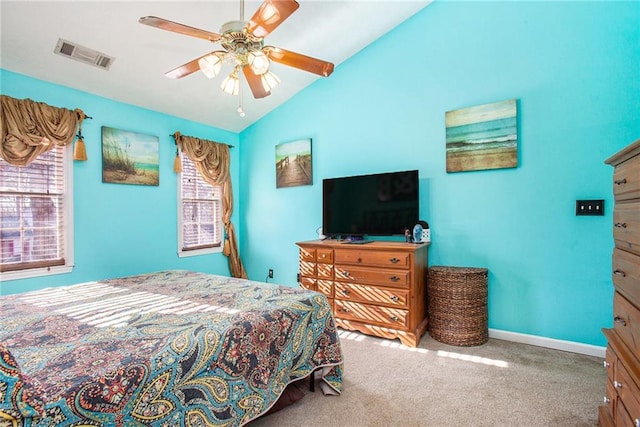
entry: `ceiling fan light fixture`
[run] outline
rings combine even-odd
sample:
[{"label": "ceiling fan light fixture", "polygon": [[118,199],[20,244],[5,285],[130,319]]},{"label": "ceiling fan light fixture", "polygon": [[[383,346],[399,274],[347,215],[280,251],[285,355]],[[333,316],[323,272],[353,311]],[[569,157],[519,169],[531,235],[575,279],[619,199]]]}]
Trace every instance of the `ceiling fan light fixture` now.
[{"label": "ceiling fan light fixture", "polygon": [[235,68],[234,71],[226,77],[223,81],[221,85],[222,90],[226,93],[232,95],[239,95],[239,87],[240,87],[238,74]]},{"label": "ceiling fan light fixture", "polygon": [[270,62],[268,58],[262,51],[257,50],[253,50],[247,53],[247,62],[250,66],[253,72],[258,75],[261,75],[265,73],[269,70]]},{"label": "ceiling fan light fixture", "polygon": [[223,57],[217,52],[203,57],[199,59],[198,63],[201,71],[209,78],[213,78],[217,76],[220,72],[222,68],[223,61]]},{"label": "ceiling fan light fixture", "polygon": [[276,86],[280,83],[280,79],[273,73],[271,71],[265,72],[267,73],[262,74],[261,79],[262,84],[265,91],[270,92],[272,88]]}]

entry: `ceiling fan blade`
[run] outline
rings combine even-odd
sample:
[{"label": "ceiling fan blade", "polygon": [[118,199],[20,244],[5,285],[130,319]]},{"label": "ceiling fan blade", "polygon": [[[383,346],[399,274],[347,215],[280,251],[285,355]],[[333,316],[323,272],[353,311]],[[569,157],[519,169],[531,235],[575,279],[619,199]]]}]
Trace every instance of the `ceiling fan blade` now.
[{"label": "ceiling fan blade", "polygon": [[314,58],[301,54],[276,47],[270,46],[266,46],[263,51],[272,61],[303,70],[322,76],[327,77],[332,74],[334,67],[333,63]]},{"label": "ceiling fan blade", "polygon": [[212,42],[216,42],[222,38],[220,34],[215,33],[192,27],[154,16],[148,16],[139,18],[139,23],[165,30],[190,36],[208,40]]},{"label": "ceiling fan blade", "polygon": [[264,37],[268,35],[295,11],[300,6],[296,0],[265,0],[248,22],[246,26],[247,31],[257,37]]},{"label": "ceiling fan blade", "polygon": [[172,70],[165,73],[165,76],[174,79],[179,79],[187,76],[195,72],[200,70],[200,67],[198,61],[205,56],[209,55],[209,53],[186,63]]},{"label": "ceiling fan blade", "polygon": [[272,92],[265,90],[262,84],[261,76],[255,74],[249,65],[243,66],[243,73],[252,92],[254,97],[258,99],[263,98],[270,95]]}]

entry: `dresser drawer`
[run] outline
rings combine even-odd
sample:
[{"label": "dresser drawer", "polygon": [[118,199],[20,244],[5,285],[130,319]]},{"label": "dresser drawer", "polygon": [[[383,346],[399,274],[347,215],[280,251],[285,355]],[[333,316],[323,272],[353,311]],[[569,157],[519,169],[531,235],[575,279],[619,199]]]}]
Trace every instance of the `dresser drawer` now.
[{"label": "dresser drawer", "polygon": [[327,264],[317,263],[316,266],[316,273],[318,278],[333,280],[334,276],[334,266],[331,264]]},{"label": "dresser drawer", "polygon": [[400,289],[391,289],[347,283],[336,282],[335,289],[335,297],[339,299],[362,302],[368,302],[376,304],[381,304],[389,306],[395,306],[401,308],[408,308],[408,292]]},{"label": "dresser drawer", "polygon": [[616,382],[614,382],[614,386],[631,420],[640,420],[640,389],[631,376],[623,364],[619,364],[616,369]]},{"label": "dresser drawer", "polygon": [[299,251],[299,260],[300,262],[305,261],[310,261],[312,262],[316,260],[316,251],[315,249],[305,248],[301,248]]},{"label": "dresser drawer", "polygon": [[310,290],[316,291],[316,281],[314,278],[304,277],[304,276],[300,278],[300,286],[305,289]]},{"label": "dresser drawer", "polygon": [[616,166],[614,173],[613,193],[616,201],[621,200],[626,200],[640,197],[640,156],[636,156],[623,162]]},{"label": "dresser drawer", "polygon": [[612,414],[615,414],[615,412],[612,412],[611,407],[606,405],[602,405],[598,407],[598,423],[599,427],[615,427],[615,426]]},{"label": "dresser drawer", "polygon": [[398,329],[399,328],[407,328],[408,311],[394,308],[370,305],[353,302],[338,299],[334,299],[334,303],[336,316],[343,319],[373,323],[380,325]]},{"label": "dresser drawer", "polygon": [[610,346],[607,346],[605,357],[604,366],[606,370],[608,379],[609,378],[612,382],[615,377],[615,366],[617,362],[617,356]]},{"label": "dresser drawer", "polygon": [[617,290],[623,294],[629,301],[640,307],[640,256],[615,248],[613,252],[613,260],[612,265],[613,271],[612,276],[613,282]]},{"label": "dresser drawer", "polygon": [[332,249],[329,249],[321,248],[316,250],[316,259],[318,263],[333,263],[334,259],[333,254],[334,254]]},{"label": "dresser drawer", "polygon": [[335,272],[335,280],[350,282],[357,282],[367,284],[381,285],[391,287],[398,287],[407,288],[410,283],[410,272],[402,270],[381,269],[381,268],[376,269],[363,267],[336,265]]},{"label": "dresser drawer", "polygon": [[614,225],[613,230],[613,234],[616,246],[622,249],[640,254],[640,201],[634,201],[632,202],[621,202],[616,204],[613,216]]},{"label": "dresser drawer", "polygon": [[613,385],[610,381],[607,381],[606,388],[606,394],[604,398],[604,403],[607,407],[610,414],[615,414],[615,406],[617,394]]},{"label": "dresser drawer", "polygon": [[[619,293],[617,291],[614,296],[614,329],[616,332],[633,353],[637,355],[640,354],[640,311]],[[616,368],[616,374],[620,365],[619,363]]]},{"label": "dresser drawer", "polygon": [[317,283],[317,291],[322,293],[324,294],[329,298],[334,298],[334,286],[333,281],[329,280],[317,280],[316,285]]},{"label": "dresser drawer", "polygon": [[337,250],[335,252],[335,260],[336,264],[362,265],[380,267],[390,268],[409,269],[411,265],[411,256],[407,253],[377,251],[373,251]]},{"label": "dresser drawer", "polygon": [[299,271],[301,276],[311,277],[315,277],[316,275],[316,263],[314,262],[302,261],[302,259],[299,263]]},{"label": "dresser drawer", "polygon": [[615,408],[616,412],[615,419],[615,427],[636,427],[634,422],[630,415],[627,411],[624,405],[621,401],[617,401]]}]

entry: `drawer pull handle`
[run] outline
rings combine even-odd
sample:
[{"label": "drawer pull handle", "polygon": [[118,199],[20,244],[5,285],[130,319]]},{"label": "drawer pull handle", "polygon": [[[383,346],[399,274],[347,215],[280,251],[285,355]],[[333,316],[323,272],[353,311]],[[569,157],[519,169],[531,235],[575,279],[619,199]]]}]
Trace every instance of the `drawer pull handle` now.
[{"label": "drawer pull handle", "polygon": [[357,261],[358,263],[362,263],[362,259],[360,258],[358,258]]},{"label": "drawer pull handle", "polygon": [[605,404],[606,404],[610,403],[610,399],[605,396],[604,395],[603,402]]},{"label": "drawer pull handle", "polygon": [[326,254],[322,254],[321,257],[322,258],[326,258]]},{"label": "drawer pull handle", "polygon": [[394,295],[390,297],[391,300],[395,302],[398,302],[399,298],[396,296]]},{"label": "drawer pull handle", "polygon": [[350,273],[347,271],[343,271],[344,276],[347,277],[351,277]]},{"label": "drawer pull handle", "polygon": [[620,180],[616,180],[613,182],[617,185],[619,185],[626,184],[627,182],[626,178],[624,178]]},{"label": "drawer pull handle", "polygon": [[609,368],[610,367],[610,363],[606,361],[604,361],[603,364],[605,368]]},{"label": "drawer pull handle", "polygon": [[347,289],[343,289],[341,290],[342,294],[347,295],[349,295],[350,291]]},{"label": "drawer pull handle", "polygon": [[346,313],[350,312],[349,311],[349,309],[345,307],[341,307],[343,308],[341,310]]},{"label": "drawer pull handle", "polygon": [[391,276],[390,279],[392,282],[396,282],[400,280],[400,278],[396,276]]},{"label": "drawer pull handle", "polygon": [[399,320],[397,316],[393,315],[391,315],[390,318],[390,320],[394,321],[398,321]]},{"label": "drawer pull handle", "polygon": [[624,271],[616,269],[613,273],[616,275],[623,277],[626,277],[626,273]]},{"label": "drawer pull handle", "polygon": [[617,228],[626,228],[627,226],[627,224],[625,223],[616,223],[615,226]]},{"label": "drawer pull handle", "polygon": [[635,427],[640,427],[640,418],[636,418],[634,421],[634,423]]},{"label": "drawer pull handle", "polygon": [[395,258],[391,258],[389,261],[394,264],[398,263],[399,262],[401,261],[399,259],[394,257]]},{"label": "drawer pull handle", "polygon": [[626,320],[619,316],[617,316],[614,318],[614,322],[623,325],[621,326],[626,326]]},{"label": "drawer pull handle", "polygon": [[619,381],[614,381],[614,388],[619,389],[623,387],[622,383],[618,382]]}]

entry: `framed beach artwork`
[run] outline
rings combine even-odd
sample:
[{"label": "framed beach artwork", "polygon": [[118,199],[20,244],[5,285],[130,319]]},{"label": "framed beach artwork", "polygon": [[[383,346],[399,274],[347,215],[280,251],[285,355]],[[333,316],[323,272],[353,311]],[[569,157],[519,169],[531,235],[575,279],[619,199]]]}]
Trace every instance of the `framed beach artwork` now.
[{"label": "framed beach artwork", "polygon": [[312,164],[311,139],[301,139],[294,141],[280,144],[276,146],[276,160],[275,164],[276,170],[276,188],[299,186],[304,185],[312,185]]},{"label": "framed beach artwork", "polygon": [[450,111],[445,113],[446,137],[446,172],[456,172],[491,169],[512,168],[517,167],[518,163],[517,103],[515,99],[508,100]]},{"label": "framed beach artwork", "polygon": [[129,184],[159,186],[159,137],[102,126],[102,182],[107,183]]}]

